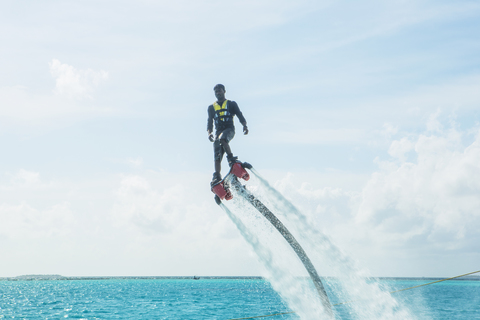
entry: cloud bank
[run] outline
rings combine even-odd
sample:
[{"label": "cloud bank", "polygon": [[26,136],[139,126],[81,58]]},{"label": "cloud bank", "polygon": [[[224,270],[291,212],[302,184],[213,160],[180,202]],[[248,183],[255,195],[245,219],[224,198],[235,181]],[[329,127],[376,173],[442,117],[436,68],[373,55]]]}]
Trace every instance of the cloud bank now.
[{"label": "cloud bank", "polygon": [[[431,262],[424,267],[432,266],[436,258],[439,265],[444,258],[465,254],[457,263],[459,268],[465,267],[467,263],[473,263],[480,250],[480,237],[478,233],[480,226],[480,128],[475,126],[472,130],[458,131],[454,125],[446,128],[433,117],[429,122],[425,132],[395,139],[391,142],[388,152],[391,158],[386,160],[375,159],[379,169],[371,175],[360,191],[347,191],[340,188],[325,187],[318,189],[309,184],[295,185],[289,176],[277,183],[277,187],[290,196],[305,212],[309,212],[312,221],[356,256],[359,260],[370,261],[370,268],[378,275],[383,273],[372,263],[390,259],[397,260],[413,258],[422,255]],[[398,274],[408,275],[412,271],[407,262],[403,262],[404,268]],[[431,272],[441,272],[443,267],[439,266]]]},{"label": "cloud bank", "polygon": [[105,70],[95,71],[91,69],[79,70],[67,64],[63,63],[56,59],[54,59],[49,64],[51,74],[56,80],[56,86],[53,93],[60,95],[64,95],[70,98],[82,99],[86,98],[91,99],[93,98],[93,93],[98,86],[103,82],[108,79],[108,74]]},{"label": "cloud bank", "polygon": [[[104,181],[65,181],[44,179],[39,173],[23,169],[5,178],[0,188],[5,197],[0,205],[2,256],[14,258],[13,248],[25,252],[25,263],[29,261],[28,252],[34,257],[36,251],[50,252],[59,267],[58,273],[67,273],[61,270],[73,270],[79,274],[89,274],[172,275],[200,274],[209,275],[257,275],[263,272],[256,259],[232,223],[214,203],[205,182],[209,180],[205,174],[144,170],[137,166],[134,173],[104,177]],[[294,182],[295,174],[289,174],[275,183],[276,187],[306,214],[314,226],[331,237],[338,246],[348,252],[376,276],[448,276],[447,270],[471,271],[479,262],[480,194],[480,130],[479,125],[467,130],[458,130],[453,121],[449,126],[440,122],[436,113],[428,120],[426,129],[420,133],[401,136],[395,129],[389,131],[393,137],[390,143],[387,159],[375,159],[378,169],[355,188],[325,186],[321,188],[317,187],[319,180],[313,176],[303,177],[300,185]],[[88,261],[93,259],[103,266],[99,268],[75,266],[76,260],[55,260],[72,250]],[[29,248],[33,240],[37,248]],[[45,261],[46,273],[50,265]]]},{"label": "cloud bank", "polygon": [[17,85],[0,87],[0,120],[3,130],[20,130],[16,125],[23,124],[48,127],[64,124],[58,119],[77,121],[89,117],[102,115],[111,113],[111,109],[105,106],[97,106],[94,98],[101,84],[108,80],[108,74],[105,70],[96,71],[89,68],[84,70],[79,69],[54,59],[49,64],[50,75],[55,78],[55,86],[51,93],[36,91],[28,87]]}]

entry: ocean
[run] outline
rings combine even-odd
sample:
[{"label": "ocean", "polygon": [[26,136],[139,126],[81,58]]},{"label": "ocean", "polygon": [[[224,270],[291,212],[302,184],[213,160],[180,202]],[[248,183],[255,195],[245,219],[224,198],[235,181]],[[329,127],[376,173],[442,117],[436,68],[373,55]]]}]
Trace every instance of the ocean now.
[{"label": "ocean", "polygon": [[[190,278],[68,278],[56,280],[37,280],[9,279],[0,281],[0,319],[194,319],[235,319],[264,316],[282,313],[286,314],[252,319],[278,320],[283,319],[301,319],[287,305],[267,281],[261,278],[201,278],[197,280]],[[414,319],[480,319],[480,282],[477,278],[467,280],[452,280],[391,294],[398,307],[409,310]],[[384,290],[389,292],[430,282],[433,279],[415,278],[411,279],[384,278],[368,280],[375,282]],[[336,319],[366,319],[359,310],[369,305],[363,301],[355,301],[333,307]],[[335,287],[336,279],[323,279],[332,304],[344,303],[328,288]],[[373,311],[369,313],[369,319],[372,320]],[[376,319],[385,319],[381,315]]]}]

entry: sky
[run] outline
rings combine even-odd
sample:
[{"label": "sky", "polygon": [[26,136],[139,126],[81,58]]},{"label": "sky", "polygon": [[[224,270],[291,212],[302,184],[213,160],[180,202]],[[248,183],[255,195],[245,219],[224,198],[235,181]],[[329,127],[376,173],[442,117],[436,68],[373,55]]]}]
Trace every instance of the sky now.
[{"label": "sky", "polygon": [[237,102],[247,120],[250,132],[245,137],[237,120],[237,133],[231,144],[234,154],[249,162],[302,211],[312,224],[374,276],[452,276],[480,269],[480,6],[477,1],[314,1],[308,0],[180,1],[73,1],[69,0],[23,1],[3,0],[0,5],[0,142],[2,153],[0,167],[0,278],[30,274],[60,274],[66,276],[261,276],[266,271],[227,215],[215,204],[209,185],[213,171],[213,150],[206,133],[207,107],[215,101],[213,86],[218,83],[226,85],[226,97]]}]

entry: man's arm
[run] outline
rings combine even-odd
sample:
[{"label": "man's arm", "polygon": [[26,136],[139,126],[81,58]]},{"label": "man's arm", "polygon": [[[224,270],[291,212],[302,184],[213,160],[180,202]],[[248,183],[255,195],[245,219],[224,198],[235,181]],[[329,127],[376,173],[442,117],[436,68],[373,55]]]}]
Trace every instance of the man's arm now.
[{"label": "man's arm", "polygon": [[233,114],[237,115],[240,122],[243,126],[243,131],[245,135],[247,135],[249,131],[248,129],[246,120],[243,115],[239,108],[237,103],[235,101],[231,101],[231,105],[232,111]]},{"label": "man's arm", "polygon": [[214,141],[213,132],[213,124],[214,112],[213,105],[210,105],[207,110],[208,117],[207,120],[207,129],[208,139],[212,142]]}]

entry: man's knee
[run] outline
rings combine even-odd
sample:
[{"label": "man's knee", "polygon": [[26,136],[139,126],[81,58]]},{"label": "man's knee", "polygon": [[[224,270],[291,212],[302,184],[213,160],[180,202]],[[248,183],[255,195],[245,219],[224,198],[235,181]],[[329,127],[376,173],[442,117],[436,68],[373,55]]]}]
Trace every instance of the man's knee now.
[{"label": "man's knee", "polygon": [[225,139],[220,139],[220,143],[222,147],[227,146],[228,146],[228,141]]},{"label": "man's knee", "polygon": [[214,143],[214,157],[215,161],[221,161],[223,153],[223,148],[220,141],[219,140],[215,140]]},{"label": "man's knee", "polygon": [[222,160],[222,156],[223,154],[219,152],[217,153],[215,153],[214,158],[214,160],[220,162]]}]

